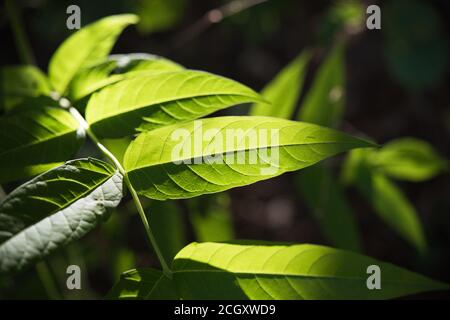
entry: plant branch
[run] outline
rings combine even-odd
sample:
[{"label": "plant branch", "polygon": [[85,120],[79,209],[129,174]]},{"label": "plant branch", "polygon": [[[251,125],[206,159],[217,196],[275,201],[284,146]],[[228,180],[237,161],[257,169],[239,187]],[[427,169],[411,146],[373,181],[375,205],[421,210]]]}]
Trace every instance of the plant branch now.
[{"label": "plant branch", "polygon": [[187,28],[179,34],[174,37],[172,48],[177,49],[181,47],[195,38],[205,31],[212,25],[221,22],[225,18],[234,15],[254,6],[269,1],[267,0],[234,0],[218,8],[213,9],[204,14],[203,17]]},{"label": "plant branch", "polygon": [[35,65],[35,60],[26,35],[23,26],[23,22],[21,18],[20,13],[15,4],[13,0],[6,0],[5,7],[6,11],[11,23],[11,27],[13,32],[19,56],[20,56],[22,63],[33,65]]},{"label": "plant branch", "polygon": [[166,276],[171,277],[171,271],[163,256],[152,231],[144,210],[140,201],[137,193],[128,177],[126,170],[122,166],[118,159],[102,144],[89,127],[89,125],[77,109],[70,105],[67,99],[63,98],[59,100],[63,108],[69,106],[69,111],[75,119],[79,122],[80,126],[84,129],[87,134],[101,152],[114,163],[119,172],[123,175],[126,186],[130,192],[145,229],[147,237],[151,246],[154,250],[162,267],[163,271]]}]

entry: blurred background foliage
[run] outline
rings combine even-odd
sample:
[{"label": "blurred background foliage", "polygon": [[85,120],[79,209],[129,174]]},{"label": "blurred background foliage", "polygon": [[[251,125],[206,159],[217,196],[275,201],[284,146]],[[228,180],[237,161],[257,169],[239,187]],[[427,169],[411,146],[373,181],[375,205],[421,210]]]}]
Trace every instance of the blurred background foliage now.
[{"label": "blurred background foliage", "polygon": [[[171,202],[148,201],[144,203],[164,255],[169,259],[182,247],[191,241],[219,241],[237,238],[324,244],[355,250],[450,283],[450,179],[447,160],[450,156],[450,107],[449,41],[450,2],[446,0],[339,0],[333,1],[267,0],[236,13],[235,9],[251,0],[226,1],[164,0],[69,1],[63,0],[17,0],[38,66],[44,70],[54,49],[72,32],[65,27],[67,5],[80,5],[82,25],[111,14],[133,12],[142,18],[137,27],[126,29],[112,53],[142,52],[162,55],[192,69],[205,70],[235,79],[259,91],[263,89],[273,99],[292,101],[278,116],[314,122],[339,128],[348,132],[367,136],[384,145],[380,150],[355,152],[344,159],[339,157],[307,169],[225,193]],[[154,254],[149,252],[142,225],[126,197],[108,222],[88,235],[85,239],[66,248],[38,267],[13,278],[0,279],[0,298],[31,298],[63,297],[70,299],[103,297],[122,272],[133,267],[158,265]],[[20,64],[4,5],[2,1],[0,5],[1,65]],[[65,269],[70,264],[78,264],[83,272],[83,290],[67,291]],[[369,4],[379,4],[382,12],[382,31],[365,29],[366,9]],[[129,139],[104,141],[106,145],[121,159]],[[236,106],[219,114],[247,114],[249,106]],[[19,183],[11,183],[0,188],[0,200]],[[97,154],[90,146],[80,151],[79,156]],[[42,282],[39,276],[48,272],[56,281]],[[223,16],[217,16],[217,8],[225,9]],[[428,294],[420,297],[443,297],[436,294]],[[289,92],[287,96],[274,91]]]}]

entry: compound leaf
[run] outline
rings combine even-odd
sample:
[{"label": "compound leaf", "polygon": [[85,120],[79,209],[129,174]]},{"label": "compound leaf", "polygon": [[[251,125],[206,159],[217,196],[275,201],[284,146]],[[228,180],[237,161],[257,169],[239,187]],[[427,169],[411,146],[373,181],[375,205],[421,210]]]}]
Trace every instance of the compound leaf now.
[{"label": "compound leaf", "polygon": [[52,57],[49,64],[49,72],[50,81],[54,89],[61,94],[64,94],[71,80],[79,70],[93,64],[106,57],[112,48],[117,38],[123,30],[128,25],[137,23],[138,17],[132,14],[123,14],[106,17],[95,22],[81,29],[73,34],[61,44]]},{"label": "compound leaf", "polygon": [[0,119],[0,182],[5,182],[27,177],[46,170],[70,158],[79,148],[84,138],[84,131],[78,131],[78,124],[68,112],[60,108],[48,107],[42,107],[38,108],[19,108],[12,113],[8,114]]},{"label": "compound leaf", "polygon": [[0,274],[16,272],[45,257],[61,247],[83,236],[97,225],[97,223],[107,218],[108,208],[117,207],[122,197],[122,176],[111,166],[101,161],[93,159],[82,159],[70,161],[39,176],[19,187],[8,195],[0,205]]},{"label": "compound leaf", "polygon": [[150,130],[177,122],[192,120],[233,105],[249,102],[264,101],[258,94],[243,85],[229,79],[204,72],[196,71],[181,71],[177,72],[169,72],[143,76],[125,80],[104,89],[93,95],[88,104],[86,112],[86,117],[96,135],[107,138],[115,138],[134,134],[138,131]]},{"label": "compound leaf", "polygon": [[373,144],[334,130],[310,124],[269,117],[250,117],[242,116],[212,118],[168,126],[141,134],[129,145],[124,158],[124,166],[132,183],[139,193],[147,197],[161,200],[194,197],[202,194],[220,192],[234,187],[246,185],[276,176],[288,171],[297,170],[311,165],[333,155],[355,148],[372,147]]}]

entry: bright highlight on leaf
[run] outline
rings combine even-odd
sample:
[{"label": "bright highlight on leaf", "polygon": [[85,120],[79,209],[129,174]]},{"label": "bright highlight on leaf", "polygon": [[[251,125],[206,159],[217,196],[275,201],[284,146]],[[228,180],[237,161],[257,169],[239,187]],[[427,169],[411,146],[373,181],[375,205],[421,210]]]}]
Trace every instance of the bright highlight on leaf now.
[{"label": "bright highlight on leaf", "polygon": [[238,104],[257,101],[265,102],[259,95],[247,87],[232,80],[204,72],[196,71],[179,71],[140,76],[119,82],[104,89],[94,95],[89,101],[86,112],[86,118],[92,129],[98,136],[106,138],[116,138],[135,134],[139,131],[149,130],[179,122],[191,120],[208,115],[218,110]]},{"label": "bright highlight on leaf", "polygon": [[0,205],[0,274],[19,271],[31,264],[45,257],[62,246],[79,239],[99,223],[107,218],[108,209],[117,206],[122,198],[122,176],[111,166],[101,161],[93,159],[81,159],[70,161],[39,176],[21,186],[12,192]]}]

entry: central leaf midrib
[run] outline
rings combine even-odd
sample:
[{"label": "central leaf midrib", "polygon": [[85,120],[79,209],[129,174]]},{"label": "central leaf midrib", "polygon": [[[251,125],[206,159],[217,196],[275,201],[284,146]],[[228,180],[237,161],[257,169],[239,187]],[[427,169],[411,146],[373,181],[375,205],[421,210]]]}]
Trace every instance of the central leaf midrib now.
[{"label": "central leaf midrib", "polygon": [[93,125],[98,123],[124,114],[133,112],[163,104],[172,103],[176,101],[191,99],[208,97],[215,96],[236,96],[241,97],[250,98],[254,100],[264,102],[260,99],[258,97],[246,94],[226,93],[215,93],[213,94],[202,94],[193,96],[189,95],[178,97],[174,99],[164,100],[153,102],[149,104],[135,105],[129,108],[123,109],[118,108],[116,109],[123,112],[111,113],[105,113],[97,118],[95,113],[93,114],[94,118],[91,124]]},{"label": "central leaf midrib", "polygon": [[[357,143],[357,141],[353,142],[332,142],[310,143],[290,143],[279,145],[268,145],[255,148],[245,149],[247,148],[240,148],[227,151],[223,151],[219,154],[223,155],[230,152],[253,151],[266,148],[283,147],[299,146],[308,145],[318,145],[337,144],[335,143],[343,144],[347,144],[351,145]],[[129,173],[133,171],[166,164],[171,163],[175,161],[182,162],[186,160],[190,160],[201,157],[210,156],[214,154],[209,153],[187,158],[177,159],[175,160],[163,162],[154,163],[147,165],[136,167],[128,170]]]},{"label": "central leaf midrib", "polygon": [[[274,272],[252,271],[244,272],[246,271],[238,271],[216,270],[210,270],[192,269],[187,270],[175,270],[172,272],[173,274],[194,273],[221,273],[233,275],[235,276],[240,275],[244,276],[253,275],[280,277],[304,278],[308,279],[309,278],[331,280],[340,280],[357,281],[361,281],[365,282],[367,278],[363,277],[341,276],[335,276],[303,274],[284,273]],[[400,284],[405,285],[404,281],[387,280],[383,280],[383,284]],[[408,284],[413,285],[418,285],[428,287],[430,287],[430,284],[418,282],[407,282]]]},{"label": "central leaf midrib", "polygon": [[54,139],[59,138],[77,131],[76,130],[76,129],[71,128],[73,129],[68,128],[71,129],[63,132],[58,132],[58,134],[47,137],[45,139],[39,140],[22,145],[19,146],[15,148],[9,149],[5,151],[0,153],[0,158],[6,154],[16,152],[22,149],[32,146],[47,142]]}]

